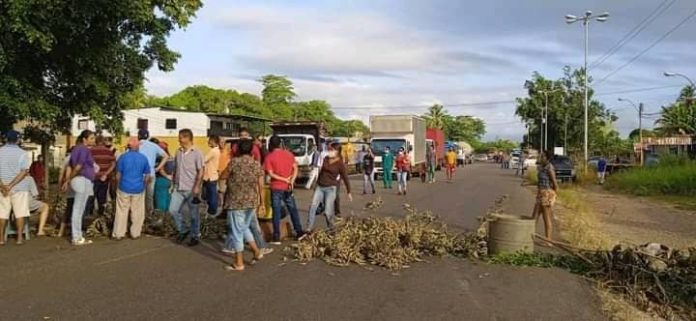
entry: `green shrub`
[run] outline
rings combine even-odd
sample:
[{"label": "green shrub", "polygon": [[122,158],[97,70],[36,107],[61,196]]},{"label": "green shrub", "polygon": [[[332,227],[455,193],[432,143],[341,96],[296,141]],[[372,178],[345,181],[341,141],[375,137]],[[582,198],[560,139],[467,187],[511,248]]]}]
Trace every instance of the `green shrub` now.
[{"label": "green shrub", "polygon": [[610,177],[607,183],[608,188],[640,196],[659,196],[663,195],[684,196],[696,196],[696,162],[684,157],[666,155],[660,158],[660,162],[656,167],[636,168],[618,173]]}]

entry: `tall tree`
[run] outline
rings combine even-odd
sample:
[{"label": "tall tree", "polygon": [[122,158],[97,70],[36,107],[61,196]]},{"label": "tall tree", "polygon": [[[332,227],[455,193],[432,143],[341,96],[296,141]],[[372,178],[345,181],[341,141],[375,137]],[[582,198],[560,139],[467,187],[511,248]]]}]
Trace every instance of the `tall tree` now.
[{"label": "tall tree", "polygon": [[42,128],[51,132],[66,130],[75,114],[89,115],[105,128],[116,132],[120,131],[122,116],[120,112],[129,100],[127,96],[142,85],[145,71],[155,65],[162,71],[171,71],[180,55],[169,49],[166,40],[171,31],[188,25],[196,12],[202,5],[201,0],[102,0],[80,1],[52,0],[2,0],[0,4],[0,29],[4,31],[0,39],[0,113],[4,114],[2,126],[8,126],[20,119],[27,119],[41,124]]},{"label": "tall tree", "polygon": [[663,136],[678,135],[696,135],[696,109],[692,105],[692,100],[694,96],[694,88],[690,86],[685,86],[680,92],[675,102],[670,105],[661,108],[660,118],[655,123],[658,127],[654,130]]},{"label": "tall tree", "polygon": [[[531,80],[526,81],[524,87],[527,91],[527,96],[517,98],[516,114],[528,125],[530,135],[525,135],[524,145],[528,144],[538,149],[542,143],[540,137],[545,130],[542,121],[542,117],[546,102],[546,96],[543,92],[548,92],[548,149],[557,146],[564,146],[569,150],[578,152],[582,150],[584,139],[584,98],[583,81],[584,73],[582,69],[574,70],[565,66],[563,77],[557,80],[549,80],[537,72],[533,72]],[[589,105],[588,110],[589,144],[591,150],[603,137],[602,130],[606,124],[615,120],[616,116],[606,109],[604,105],[593,99],[594,91],[589,87],[588,94]],[[559,89],[563,90],[553,91]]]},{"label": "tall tree", "polygon": [[296,118],[292,114],[293,110],[291,109],[290,104],[296,96],[292,81],[286,77],[269,74],[263,77],[260,81],[263,85],[262,98],[263,103],[283,118]]},{"label": "tall tree", "polygon": [[445,129],[445,124],[446,118],[448,115],[443,106],[438,104],[435,104],[429,108],[428,112],[424,115],[426,119],[426,123],[428,128],[432,128]]}]

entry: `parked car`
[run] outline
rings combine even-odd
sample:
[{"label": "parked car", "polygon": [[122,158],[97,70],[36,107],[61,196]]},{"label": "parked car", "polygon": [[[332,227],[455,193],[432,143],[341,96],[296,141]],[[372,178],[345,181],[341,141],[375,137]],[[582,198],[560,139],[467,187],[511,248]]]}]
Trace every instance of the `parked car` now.
[{"label": "parked car", "polygon": [[521,152],[519,151],[513,151],[510,155],[510,168],[513,169],[517,169],[520,164],[520,160]]},{"label": "parked car", "polygon": [[560,182],[575,181],[576,179],[576,171],[573,163],[571,159],[566,156],[556,155],[551,161],[552,165],[554,166],[556,177]]},{"label": "parked car", "polygon": [[536,166],[538,161],[536,157],[537,156],[527,156],[529,157],[525,158],[524,165],[525,168],[532,168]]},{"label": "parked car", "polygon": [[480,162],[485,162],[489,160],[488,155],[484,154],[477,154],[474,158],[475,161]]}]

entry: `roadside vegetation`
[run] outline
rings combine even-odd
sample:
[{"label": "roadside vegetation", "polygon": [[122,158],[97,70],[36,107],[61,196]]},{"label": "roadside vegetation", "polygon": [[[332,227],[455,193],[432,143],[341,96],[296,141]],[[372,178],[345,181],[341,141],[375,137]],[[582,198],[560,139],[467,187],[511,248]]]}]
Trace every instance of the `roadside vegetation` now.
[{"label": "roadside vegetation", "polygon": [[665,195],[676,196],[696,196],[696,161],[691,160],[684,156],[665,155],[660,158],[660,163],[656,166],[633,169],[618,173],[610,177],[607,183],[607,188],[618,191],[638,196],[661,196]]}]

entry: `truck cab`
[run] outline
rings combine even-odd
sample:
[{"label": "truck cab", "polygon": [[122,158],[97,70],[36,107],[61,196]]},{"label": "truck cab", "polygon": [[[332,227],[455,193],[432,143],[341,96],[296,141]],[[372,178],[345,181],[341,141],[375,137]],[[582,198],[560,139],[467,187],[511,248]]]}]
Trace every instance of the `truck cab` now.
[{"label": "truck cab", "polygon": [[323,129],[323,124],[316,122],[306,122],[282,122],[272,123],[271,127],[275,135],[280,136],[282,146],[293,154],[298,165],[299,172],[298,175],[299,178],[308,178],[311,171],[311,164],[314,154],[318,152],[315,148],[319,141],[321,133]]},{"label": "truck cab", "polygon": [[407,139],[400,137],[393,137],[391,138],[375,138],[371,140],[371,147],[375,156],[375,172],[379,175],[383,174],[382,158],[384,154],[386,147],[390,147],[390,152],[396,157],[400,148],[404,148],[404,150],[410,150],[411,146]]}]

